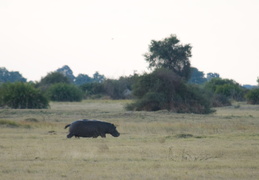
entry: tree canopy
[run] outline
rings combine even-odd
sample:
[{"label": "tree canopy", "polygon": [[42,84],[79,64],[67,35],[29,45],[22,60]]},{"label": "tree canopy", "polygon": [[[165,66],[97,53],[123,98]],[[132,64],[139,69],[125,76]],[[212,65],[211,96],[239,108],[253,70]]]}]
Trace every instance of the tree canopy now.
[{"label": "tree canopy", "polygon": [[204,73],[203,72],[198,70],[197,68],[193,67],[191,67],[191,74],[190,78],[188,82],[194,84],[202,84],[206,82],[207,80],[208,79],[204,77]]},{"label": "tree canopy", "polygon": [[170,37],[164,39],[159,41],[152,40],[150,45],[149,46],[149,52],[148,52],[144,54],[145,60],[149,63],[149,67],[150,69],[155,68],[166,68],[171,70],[175,73],[181,77],[185,78],[187,80],[189,79],[191,71],[190,70],[190,63],[189,59],[192,55],[191,52],[192,46],[189,44],[185,44],[187,45],[180,44],[180,40],[175,36],[177,35],[170,35]]},{"label": "tree canopy", "polygon": [[211,73],[207,73],[207,79],[208,81],[214,78],[220,78],[220,75],[217,73],[213,73],[209,72]]},{"label": "tree canopy", "polygon": [[57,83],[65,83],[69,84],[70,82],[70,81],[67,76],[66,76],[59,72],[50,72],[52,73],[48,73],[45,77],[42,78],[40,82],[40,86],[47,86]]},{"label": "tree canopy", "polygon": [[25,78],[17,71],[9,71],[5,68],[4,67],[0,67],[0,83],[11,82],[25,82],[27,81],[26,78]]},{"label": "tree canopy", "polygon": [[62,74],[66,77],[72,82],[74,81],[75,77],[72,70],[71,69],[68,65],[65,65],[61,68],[59,68],[55,71],[61,73]]}]

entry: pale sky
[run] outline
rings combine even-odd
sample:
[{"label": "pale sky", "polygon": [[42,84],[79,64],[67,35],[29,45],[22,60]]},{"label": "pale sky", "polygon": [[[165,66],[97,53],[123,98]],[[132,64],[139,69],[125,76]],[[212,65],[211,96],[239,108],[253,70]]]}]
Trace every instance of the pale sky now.
[{"label": "pale sky", "polygon": [[120,76],[127,76],[136,72],[140,74],[148,71],[148,65],[142,55],[147,52],[151,40],[162,40],[174,33],[183,44],[191,44],[193,47],[190,61],[192,65],[205,73],[212,72],[219,73],[222,78],[232,79],[241,84],[257,84],[256,80],[259,75],[259,0],[126,0],[0,0],[0,67],[4,67],[11,71],[18,71],[28,80],[38,81],[49,73],[67,64],[73,70],[75,77],[80,73],[91,75],[97,71],[109,78],[116,78]]}]

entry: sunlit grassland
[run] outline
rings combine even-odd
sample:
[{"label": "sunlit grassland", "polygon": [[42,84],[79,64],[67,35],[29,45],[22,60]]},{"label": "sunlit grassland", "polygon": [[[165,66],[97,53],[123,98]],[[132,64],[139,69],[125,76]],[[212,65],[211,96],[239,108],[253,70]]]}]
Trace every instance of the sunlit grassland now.
[{"label": "sunlit grassland", "polygon": [[[130,101],[92,100],[76,103],[51,103],[51,108],[42,110],[22,110],[0,109],[0,179],[119,179],[248,179],[258,179],[259,175],[259,106],[254,106],[243,104],[233,107],[218,108],[216,112],[208,115],[186,114],[178,114],[165,111],[151,112],[128,112],[123,107]],[[83,118],[96,119],[112,122],[116,124],[121,136],[117,138],[108,135],[105,139],[100,138],[94,139],[90,138],[66,139],[67,130],[63,127],[72,121]]]}]

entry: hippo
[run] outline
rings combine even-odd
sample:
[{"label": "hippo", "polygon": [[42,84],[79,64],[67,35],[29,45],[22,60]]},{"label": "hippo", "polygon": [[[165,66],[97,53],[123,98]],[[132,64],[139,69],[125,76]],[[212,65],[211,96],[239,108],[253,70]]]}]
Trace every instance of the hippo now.
[{"label": "hippo", "polygon": [[108,122],[94,120],[82,119],[84,120],[79,120],[75,121],[70,124],[66,125],[65,128],[69,127],[69,133],[66,138],[70,138],[74,136],[77,138],[82,137],[89,137],[96,138],[99,136],[101,136],[103,138],[107,137],[106,136],[106,134],[110,134],[115,137],[118,137],[120,134],[116,129],[115,125]]}]

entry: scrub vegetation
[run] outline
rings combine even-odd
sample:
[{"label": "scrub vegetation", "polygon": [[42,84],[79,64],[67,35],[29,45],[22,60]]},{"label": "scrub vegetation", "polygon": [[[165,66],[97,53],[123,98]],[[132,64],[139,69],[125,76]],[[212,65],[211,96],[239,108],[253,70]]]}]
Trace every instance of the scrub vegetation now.
[{"label": "scrub vegetation", "polygon": [[[216,108],[216,112],[209,114],[194,114],[174,113],[164,110],[150,112],[146,111],[126,111],[124,107],[132,100],[85,100],[81,102],[50,102],[50,109],[0,109],[0,179],[18,179],[22,180],[39,179],[114,179],[177,179],[258,179],[259,175],[259,106],[240,103],[232,106]],[[121,136],[117,138],[110,137],[104,138],[94,138],[66,139],[67,131],[63,127],[75,120],[84,118],[104,120],[115,124]]]}]

